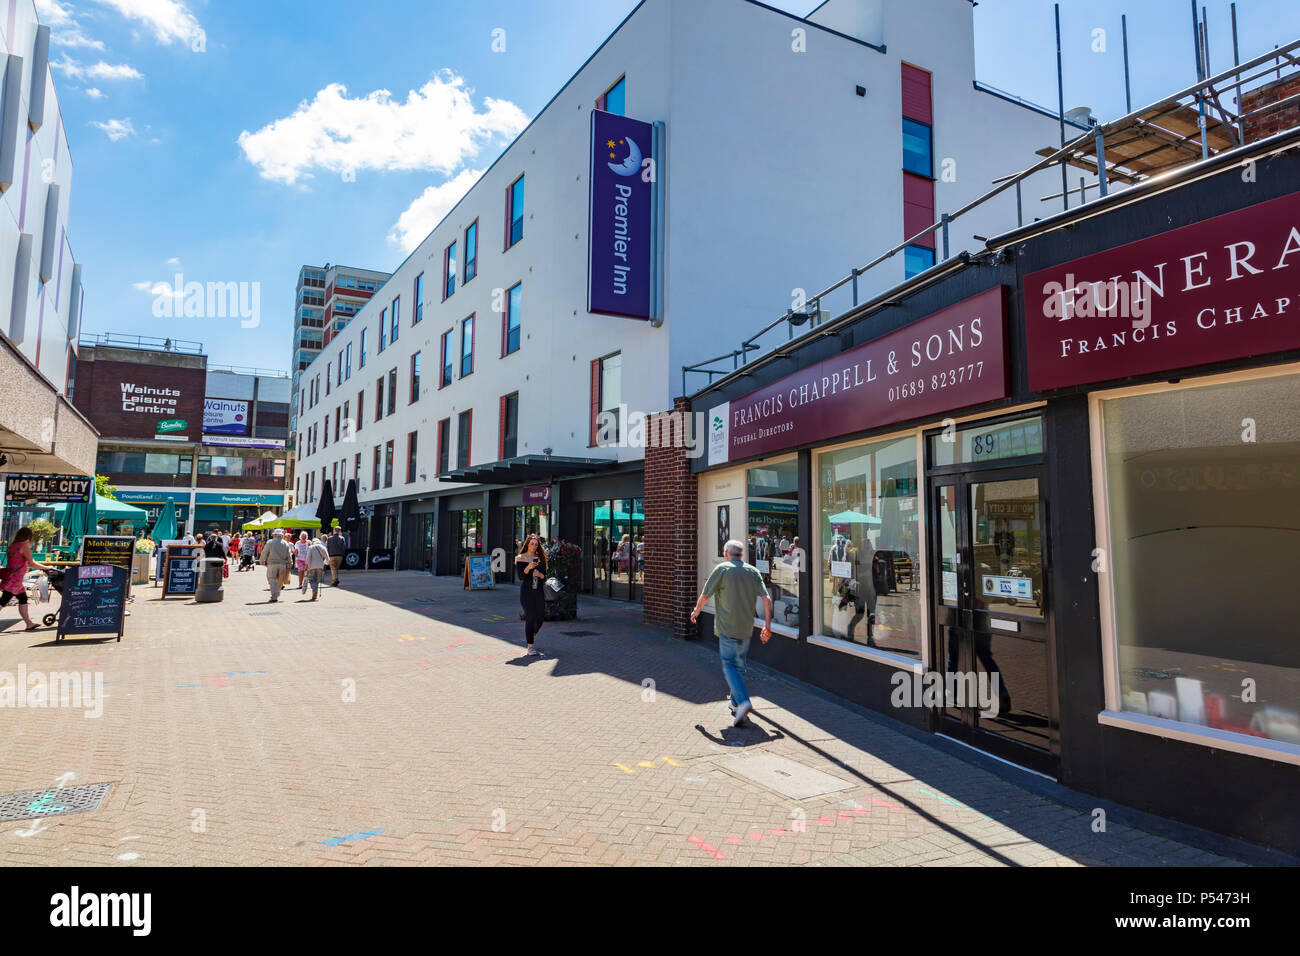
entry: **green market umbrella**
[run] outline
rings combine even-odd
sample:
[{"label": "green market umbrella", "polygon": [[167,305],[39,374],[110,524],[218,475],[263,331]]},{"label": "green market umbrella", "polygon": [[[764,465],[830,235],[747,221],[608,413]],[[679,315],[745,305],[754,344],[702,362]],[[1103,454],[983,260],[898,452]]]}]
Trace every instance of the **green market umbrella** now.
[{"label": "green market umbrella", "polygon": [[178,531],[175,510],[174,499],[169,498],[160,510],[159,519],[155,522],[150,536],[154,541],[159,542],[176,539]]},{"label": "green market umbrella", "polygon": [[97,509],[97,493],[92,484],[87,503],[76,502],[68,504],[64,513],[62,524],[66,546],[70,547],[73,553],[77,553],[82,538],[96,532],[98,522]]}]

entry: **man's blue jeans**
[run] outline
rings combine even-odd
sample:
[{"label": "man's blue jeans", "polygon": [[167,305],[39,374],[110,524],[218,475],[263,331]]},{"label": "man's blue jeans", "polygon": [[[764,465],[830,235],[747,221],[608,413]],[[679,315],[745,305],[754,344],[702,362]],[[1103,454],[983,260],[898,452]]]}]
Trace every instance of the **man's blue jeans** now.
[{"label": "man's blue jeans", "polygon": [[736,640],[718,634],[719,652],[724,676],[729,686],[731,702],[736,708],[750,700],[744,680],[750,639]]}]

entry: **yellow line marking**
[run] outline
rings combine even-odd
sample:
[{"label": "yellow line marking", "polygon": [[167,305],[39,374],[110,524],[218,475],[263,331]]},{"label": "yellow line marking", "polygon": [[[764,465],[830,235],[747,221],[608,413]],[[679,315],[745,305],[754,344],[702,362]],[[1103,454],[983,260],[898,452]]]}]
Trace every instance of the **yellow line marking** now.
[{"label": "yellow line marking", "polygon": [[637,765],[642,767],[653,768],[654,766],[653,762],[647,761],[640,761]]},{"label": "yellow line marking", "polygon": [[679,766],[680,764],[676,761],[671,758],[665,756],[661,758],[663,761],[671,766]]},{"label": "yellow line marking", "polygon": [[616,763],[613,765],[624,771],[625,773],[634,774],[637,772],[628,767],[621,763]]}]

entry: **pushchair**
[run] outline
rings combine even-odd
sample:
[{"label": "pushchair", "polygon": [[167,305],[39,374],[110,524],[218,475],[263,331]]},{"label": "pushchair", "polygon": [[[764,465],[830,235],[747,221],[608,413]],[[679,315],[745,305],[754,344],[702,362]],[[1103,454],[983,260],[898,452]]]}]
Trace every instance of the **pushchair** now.
[{"label": "pushchair", "polygon": [[250,570],[254,565],[255,556],[250,553],[240,553],[240,561],[238,569],[240,571]]},{"label": "pushchair", "polygon": [[[40,583],[42,577],[47,577],[49,590],[57,593],[62,597],[66,574],[64,570],[55,568],[47,572],[35,571],[29,573],[25,581],[31,603],[39,603],[42,599],[42,593]],[[57,619],[57,613],[52,612],[45,614],[42,618],[42,624],[47,627],[52,626]]]}]

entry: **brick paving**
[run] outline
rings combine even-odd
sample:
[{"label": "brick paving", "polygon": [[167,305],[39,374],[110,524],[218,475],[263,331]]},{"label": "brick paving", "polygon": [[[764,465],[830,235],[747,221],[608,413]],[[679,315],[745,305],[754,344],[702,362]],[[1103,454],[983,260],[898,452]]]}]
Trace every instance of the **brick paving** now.
[{"label": "brick paving", "polygon": [[[52,630],[26,634],[10,608],[0,614],[0,672],[103,672],[105,701],[97,719],[69,707],[0,710],[0,794],[99,782],[113,785],[100,810],[0,824],[0,863],[83,865],[738,865],[1235,865],[1240,859],[1111,822],[1105,833],[1093,833],[1091,812],[1050,799],[790,680],[752,668],[750,687],[759,713],[752,729],[731,729],[715,650],[672,639],[631,605],[584,597],[578,621],[547,624],[539,638],[546,657],[524,658],[516,590],[463,592],[458,580],[411,573],[353,573],[313,604],[291,590],[271,605],[262,571],[231,574],[223,603],[200,605],[139,585],[122,642],[72,638],[56,646]],[[762,751],[777,754],[852,783],[851,789],[796,802],[719,768],[719,761]]]}]

